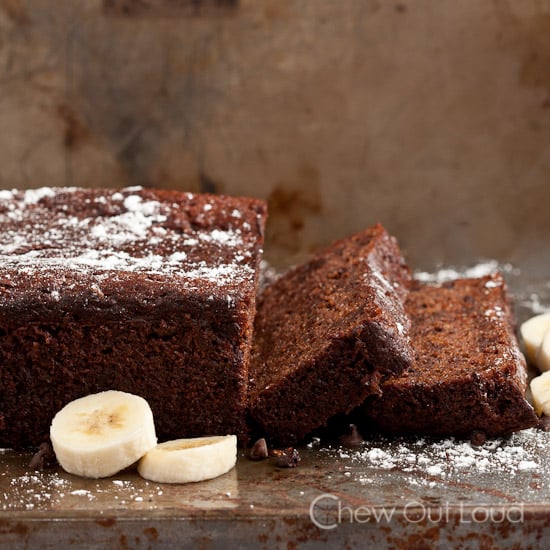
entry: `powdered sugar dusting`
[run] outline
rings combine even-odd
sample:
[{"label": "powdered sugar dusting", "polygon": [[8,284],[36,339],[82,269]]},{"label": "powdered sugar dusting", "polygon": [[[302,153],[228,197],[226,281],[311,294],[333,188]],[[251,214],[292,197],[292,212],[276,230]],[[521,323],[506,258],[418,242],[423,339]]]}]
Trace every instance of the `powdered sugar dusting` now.
[{"label": "powdered sugar dusting", "polygon": [[91,226],[90,233],[91,237],[102,243],[106,243],[116,246],[146,238],[152,226],[166,221],[167,217],[159,214],[160,204],[156,201],[142,201],[141,197],[132,194],[123,201],[124,207],[127,208],[127,212],[108,218],[100,223],[96,223],[92,220],[83,221]]},{"label": "powdered sugar dusting", "polygon": [[470,442],[458,440],[454,438],[436,439],[420,438],[414,439],[400,438],[388,439],[379,437],[366,442],[357,450],[326,448],[320,448],[319,452],[334,455],[350,464],[353,470],[357,471],[358,481],[364,484],[370,483],[374,472],[397,470],[406,474],[411,474],[411,482],[415,484],[423,483],[428,486],[434,477],[442,480],[459,479],[470,474],[499,474],[512,477],[526,473],[545,475],[550,472],[546,460],[541,460],[550,446],[550,433],[534,429],[528,429],[514,434],[508,438],[497,438],[488,440],[483,446],[474,446]]},{"label": "powdered sugar dusting", "polygon": [[[220,285],[246,280],[250,282],[254,281],[254,241],[250,233],[233,206],[227,211],[223,210],[223,203],[212,199],[201,209],[201,216],[211,216],[211,224],[201,217],[199,226],[185,220],[186,214],[179,211],[177,205],[166,204],[150,198],[151,194],[142,194],[142,188],[132,187],[113,192],[91,193],[86,196],[82,214],[70,215],[64,213],[67,209],[67,199],[55,200],[60,195],[76,192],[77,188],[45,188],[23,191],[0,191],[0,223],[9,228],[0,234],[0,260],[5,268],[29,274],[46,272],[55,269],[95,275],[102,272],[140,272],[178,277],[185,280],[205,280]],[[220,227],[215,224],[216,208],[232,222],[229,227]],[[194,195],[188,193],[187,200],[194,200]]]},{"label": "powdered sugar dusting", "polygon": [[548,305],[541,300],[541,296],[537,293],[534,292],[529,294],[527,298],[524,299],[519,303],[524,307],[530,310],[531,314],[539,314],[550,313],[550,305]]},{"label": "powdered sugar dusting", "polygon": [[[111,484],[115,491],[104,483],[92,483],[76,478],[68,479],[63,472],[51,471],[44,471],[17,475],[10,480],[8,490],[0,494],[0,510],[27,510],[47,510],[58,509],[65,506],[71,509],[85,507],[101,499],[105,505],[107,501],[110,507],[125,509],[137,502],[137,508],[154,509],[158,507],[158,501],[164,492],[160,485],[140,480],[116,479],[112,480]],[[2,472],[1,476],[6,476],[6,472]]]},{"label": "powdered sugar dusting", "polygon": [[25,191],[24,196],[24,202],[27,204],[35,204],[45,197],[52,197],[56,193],[50,188],[43,187],[45,188],[32,189]]},{"label": "powdered sugar dusting", "polygon": [[220,245],[229,246],[238,246],[242,244],[242,241],[240,235],[240,231],[228,231],[215,229],[211,231],[211,232],[199,235],[200,240],[204,242],[216,243]]},{"label": "powdered sugar dusting", "polygon": [[0,200],[12,200],[13,198],[13,191],[7,190],[0,190]]},{"label": "powdered sugar dusting", "polygon": [[495,306],[484,311],[484,316],[489,318],[493,320],[497,320],[502,318],[506,315],[502,307],[495,305]]}]

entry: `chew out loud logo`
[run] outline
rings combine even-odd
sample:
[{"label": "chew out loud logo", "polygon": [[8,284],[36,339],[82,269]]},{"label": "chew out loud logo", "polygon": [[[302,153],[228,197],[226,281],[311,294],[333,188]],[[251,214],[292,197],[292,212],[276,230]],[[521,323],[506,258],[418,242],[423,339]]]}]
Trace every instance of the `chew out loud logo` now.
[{"label": "chew out loud logo", "polygon": [[325,493],[316,497],[311,503],[309,509],[310,520],[320,529],[327,530],[334,529],[343,524],[384,523],[390,523],[394,517],[402,518],[409,523],[444,523],[457,520],[461,523],[522,523],[524,518],[524,511],[523,504],[500,506],[491,505],[467,506],[462,503],[457,505],[446,503],[439,506],[429,506],[414,500],[406,503],[402,506],[396,507],[373,506],[369,505],[352,506],[348,505],[338,496],[329,493]]}]

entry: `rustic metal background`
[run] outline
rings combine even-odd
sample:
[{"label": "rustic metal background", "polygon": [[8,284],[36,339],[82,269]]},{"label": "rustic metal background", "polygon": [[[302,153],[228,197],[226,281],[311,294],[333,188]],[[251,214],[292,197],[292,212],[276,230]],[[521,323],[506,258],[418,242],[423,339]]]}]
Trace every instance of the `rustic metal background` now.
[{"label": "rustic metal background", "polygon": [[0,187],[76,184],[88,186],[137,184],[260,196],[270,200],[271,214],[267,255],[276,265],[297,261],[313,248],[379,220],[399,237],[413,264],[422,267],[436,260],[465,263],[476,257],[495,257],[542,270],[550,219],[546,212],[550,197],[550,2],[546,0],[416,0],[239,0],[0,0]]}]

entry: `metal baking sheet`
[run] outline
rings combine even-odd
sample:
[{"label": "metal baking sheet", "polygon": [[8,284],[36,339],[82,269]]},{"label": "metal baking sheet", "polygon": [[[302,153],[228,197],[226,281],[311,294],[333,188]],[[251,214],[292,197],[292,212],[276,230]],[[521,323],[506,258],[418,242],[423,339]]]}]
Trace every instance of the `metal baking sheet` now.
[{"label": "metal baking sheet", "polygon": [[[309,548],[324,545],[403,548],[550,548],[550,433],[531,429],[504,439],[489,440],[482,448],[473,447],[467,443],[444,440],[375,438],[352,450],[316,442],[300,448],[301,464],[295,469],[278,469],[272,460],[252,462],[241,451],[236,469],[217,479],[189,485],[158,484],[145,481],[131,470],[106,480],[87,480],[66,474],[59,468],[36,473],[27,467],[31,454],[5,450],[0,453],[0,540],[1,546],[58,548],[63,545],[75,547],[224,547]],[[514,295],[517,315],[520,321],[550,305],[550,282],[533,280],[516,270],[509,268],[506,275]]]}]

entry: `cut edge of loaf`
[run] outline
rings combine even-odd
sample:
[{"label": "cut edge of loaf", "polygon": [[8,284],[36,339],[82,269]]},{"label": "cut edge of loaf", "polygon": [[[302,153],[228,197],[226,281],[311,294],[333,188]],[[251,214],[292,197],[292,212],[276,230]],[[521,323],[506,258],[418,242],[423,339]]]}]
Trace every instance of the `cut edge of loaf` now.
[{"label": "cut edge of loaf", "polygon": [[412,349],[408,336],[408,322],[403,303],[410,281],[410,272],[403,259],[395,238],[391,236],[378,224],[348,238],[337,241],[305,263],[287,272],[265,289],[258,303],[251,367],[250,396],[250,421],[260,433],[281,444],[296,443],[313,430],[323,426],[333,416],[350,410],[361,403],[367,395],[378,391],[380,379],[388,374],[400,372],[412,362]]},{"label": "cut edge of loaf", "polygon": [[[416,357],[415,365],[399,376],[391,377],[382,384],[380,395],[370,397],[351,416],[364,432],[379,432],[396,435],[423,435],[469,437],[475,432],[482,432],[488,437],[500,436],[536,425],[538,419],[526,397],[527,373],[525,360],[519,349],[508,292],[503,277],[497,273],[480,278],[456,280],[438,285],[415,283],[409,295],[406,306],[412,321],[411,333]],[[467,347],[465,342],[475,341],[477,346]]]}]

